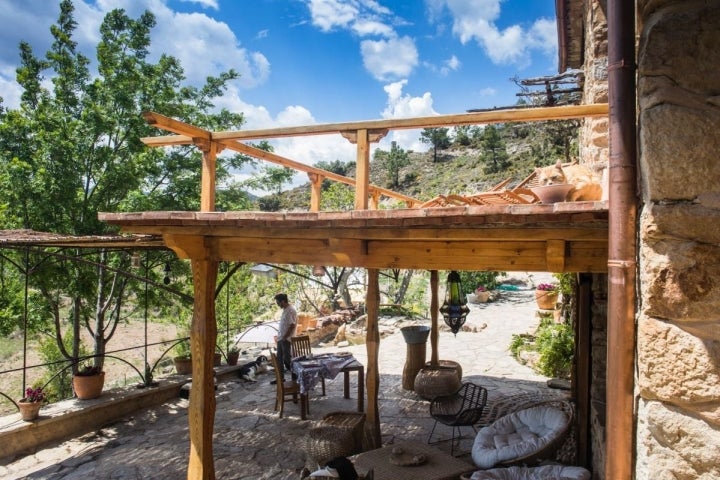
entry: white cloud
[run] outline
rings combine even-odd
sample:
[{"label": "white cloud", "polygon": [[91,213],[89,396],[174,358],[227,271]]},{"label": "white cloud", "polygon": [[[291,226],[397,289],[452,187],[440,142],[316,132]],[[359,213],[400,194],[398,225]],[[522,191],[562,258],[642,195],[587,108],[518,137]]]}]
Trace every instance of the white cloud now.
[{"label": "white cloud", "polygon": [[179,1],[190,3],[196,3],[206,8],[211,8],[217,10],[219,9],[218,1],[216,0],[181,0]]},{"label": "white cloud", "polygon": [[[434,116],[439,114],[433,108],[433,99],[430,92],[425,92],[421,97],[415,97],[402,92],[408,83],[407,79],[385,85],[384,89],[387,94],[387,100],[386,107],[382,113],[382,118],[387,119],[409,118],[414,117]],[[426,145],[419,141],[420,134],[420,130],[415,129],[411,130],[395,130],[380,143],[387,146],[383,149],[389,148],[390,142],[394,141],[398,142],[398,145],[407,150],[419,151],[423,151],[427,149]]]},{"label": "white cloud", "polygon": [[432,20],[436,20],[446,6],[450,14],[453,22],[452,31],[460,40],[463,45],[473,40],[482,48],[493,63],[501,65],[514,65],[521,68],[528,66],[531,60],[531,51],[539,50],[548,55],[553,55],[557,48],[557,40],[554,20],[546,19],[539,19],[526,31],[519,25],[512,25],[501,30],[495,23],[500,16],[501,11],[500,7],[502,0],[429,0],[428,5],[428,14]]},{"label": "white cloud", "polygon": [[418,63],[418,52],[414,42],[411,38],[406,37],[384,40],[377,40],[379,41],[367,40],[361,42],[361,51],[365,68],[378,80],[385,81],[400,77],[404,77],[409,75]]},{"label": "white cloud", "polygon": [[312,23],[317,26],[323,31],[327,32],[337,28],[346,28],[357,18],[359,11],[356,6],[340,0],[311,0],[308,4],[312,18]]}]

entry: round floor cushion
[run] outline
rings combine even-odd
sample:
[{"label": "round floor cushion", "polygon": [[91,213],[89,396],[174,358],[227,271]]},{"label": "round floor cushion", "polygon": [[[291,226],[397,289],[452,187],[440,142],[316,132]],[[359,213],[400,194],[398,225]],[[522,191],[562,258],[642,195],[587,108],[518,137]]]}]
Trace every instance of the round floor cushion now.
[{"label": "round floor cushion", "polygon": [[536,467],[521,467],[517,466],[505,468],[498,468],[473,472],[468,478],[471,480],[544,480],[549,479],[572,480],[590,480],[591,476],[590,472],[582,467],[558,465],[547,465]]},{"label": "round floor cushion", "polygon": [[525,409],[503,416],[490,425],[479,430],[474,441],[472,449],[472,459],[479,468],[488,469],[503,462],[519,460],[540,452],[560,438],[568,429],[570,420],[569,416],[558,408],[552,406],[544,405]]}]

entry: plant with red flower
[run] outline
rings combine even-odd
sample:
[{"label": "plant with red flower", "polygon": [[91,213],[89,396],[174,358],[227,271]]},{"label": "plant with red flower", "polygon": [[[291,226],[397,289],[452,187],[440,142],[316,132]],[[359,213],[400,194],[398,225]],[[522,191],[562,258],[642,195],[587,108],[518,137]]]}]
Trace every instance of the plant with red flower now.
[{"label": "plant with red flower", "polygon": [[547,291],[554,291],[557,289],[557,285],[554,284],[542,283],[536,287],[536,290]]},{"label": "plant with red flower", "polygon": [[25,392],[25,397],[20,401],[32,403],[39,402],[43,402],[45,399],[45,394],[42,387],[32,388],[28,387]]}]

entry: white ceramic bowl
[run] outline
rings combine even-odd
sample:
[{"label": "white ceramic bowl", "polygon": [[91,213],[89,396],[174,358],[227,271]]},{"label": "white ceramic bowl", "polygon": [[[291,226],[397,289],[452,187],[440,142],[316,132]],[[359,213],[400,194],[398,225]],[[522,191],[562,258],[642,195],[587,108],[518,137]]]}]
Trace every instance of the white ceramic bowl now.
[{"label": "white ceramic bowl", "polygon": [[551,185],[532,187],[531,190],[540,200],[544,204],[550,204],[564,201],[568,192],[573,188],[573,184],[555,184]]}]

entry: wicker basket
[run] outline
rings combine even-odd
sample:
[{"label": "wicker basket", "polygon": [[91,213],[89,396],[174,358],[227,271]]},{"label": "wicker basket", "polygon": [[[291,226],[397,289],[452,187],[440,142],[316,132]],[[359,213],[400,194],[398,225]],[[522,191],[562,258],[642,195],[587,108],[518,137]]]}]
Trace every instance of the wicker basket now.
[{"label": "wicker basket", "polygon": [[306,443],[305,450],[311,463],[320,466],[325,465],[328,461],[341,456],[346,457],[352,455],[355,448],[355,438],[351,429],[329,425],[323,425],[311,428],[305,438]]},{"label": "wicker basket", "polygon": [[429,400],[441,395],[447,395],[455,392],[460,386],[460,381],[458,377],[456,368],[450,367],[436,366],[438,367],[426,367],[420,370],[415,379],[414,391],[422,398]]},{"label": "wicker basket", "polygon": [[[456,369],[459,382],[462,382],[463,371],[462,367],[458,362],[450,360],[438,360],[438,365],[441,367],[453,368]],[[425,367],[432,367],[432,362],[425,362]]]},{"label": "wicker basket", "polygon": [[359,453],[364,450],[365,436],[365,423],[366,417],[365,413],[355,412],[338,411],[329,413],[323,417],[321,425],[332,426],[349,430],[353,436],[354,442],[354,446],[352,454]]}]

